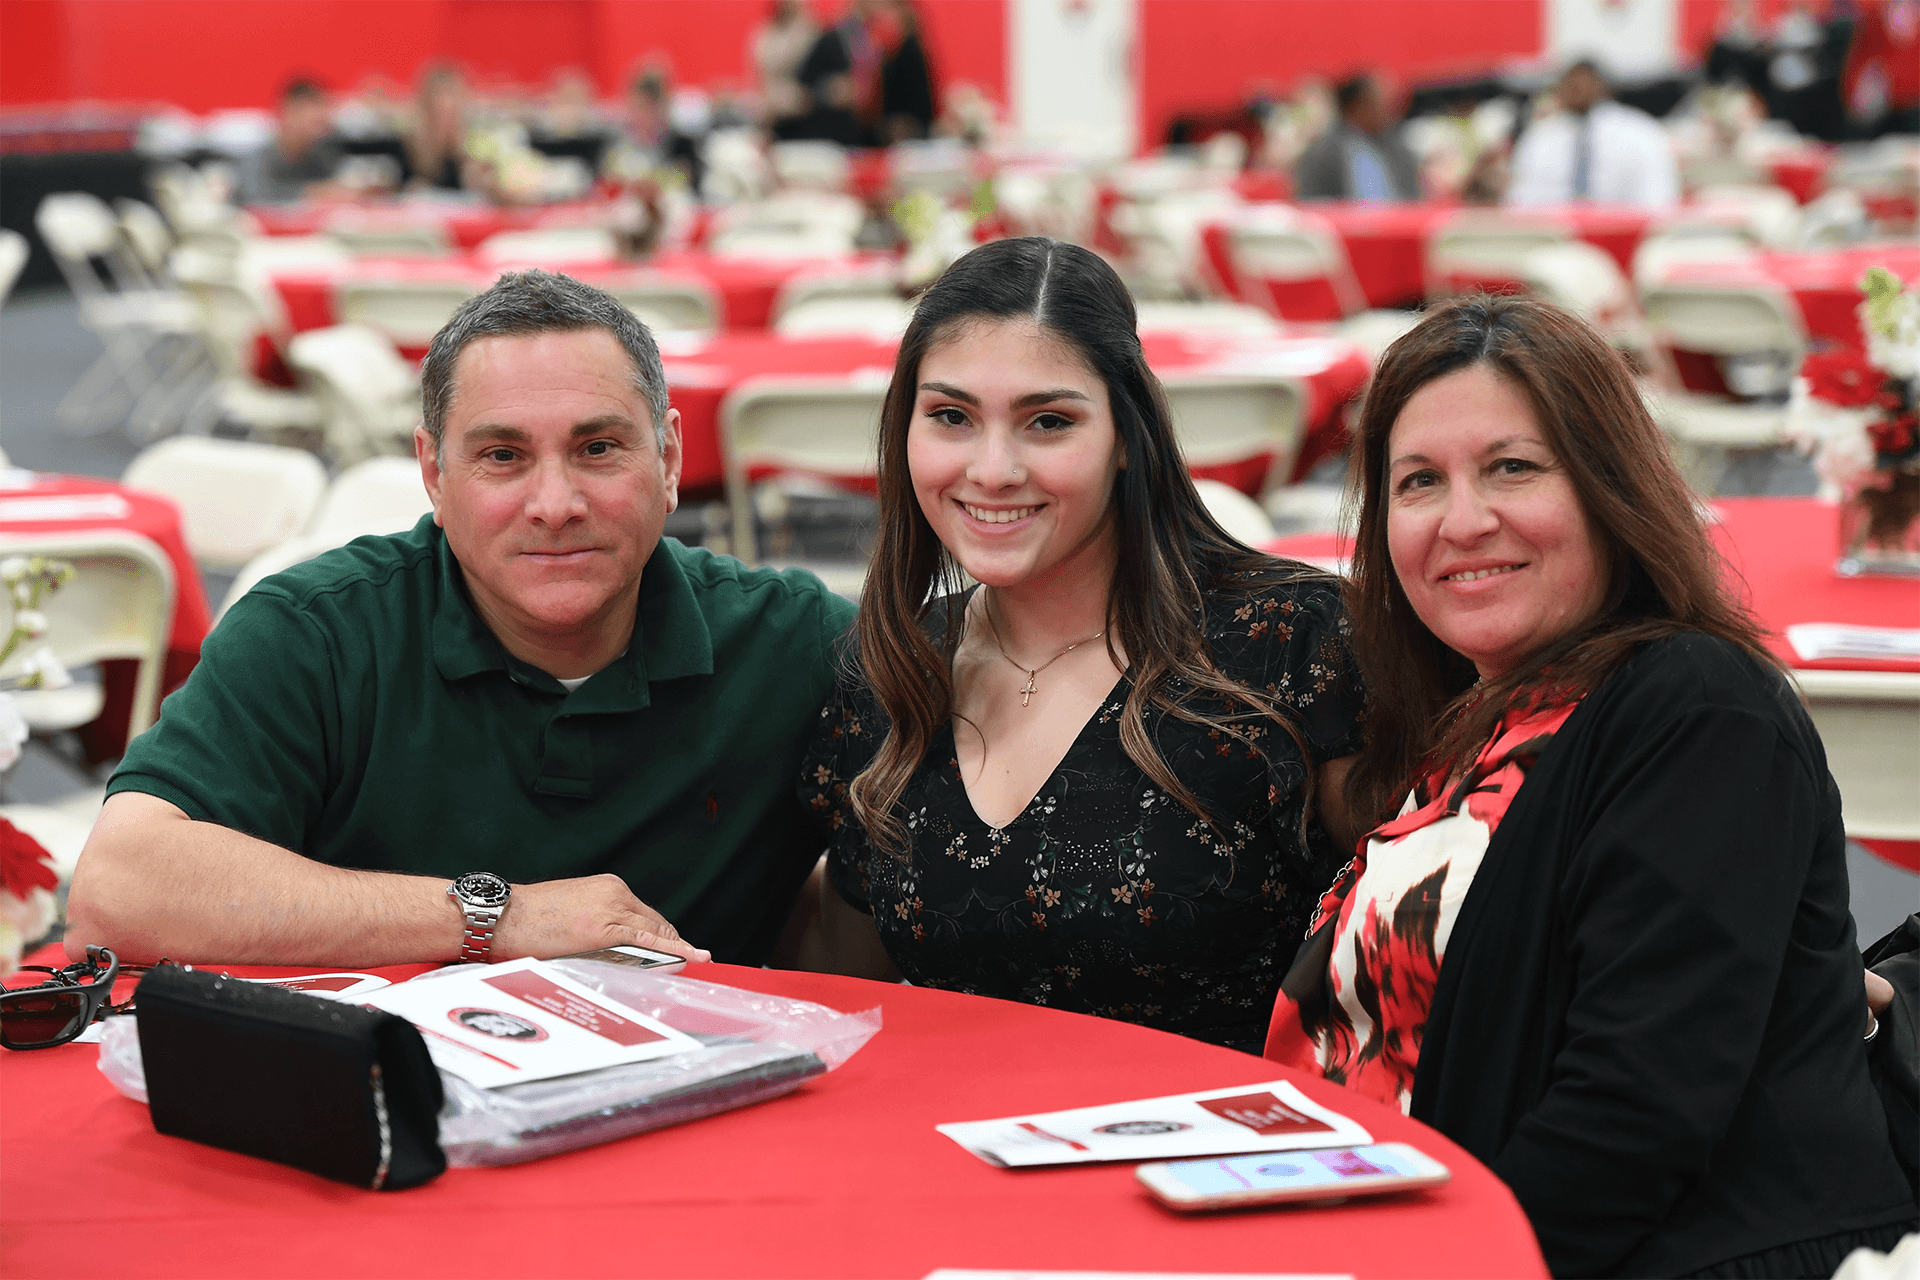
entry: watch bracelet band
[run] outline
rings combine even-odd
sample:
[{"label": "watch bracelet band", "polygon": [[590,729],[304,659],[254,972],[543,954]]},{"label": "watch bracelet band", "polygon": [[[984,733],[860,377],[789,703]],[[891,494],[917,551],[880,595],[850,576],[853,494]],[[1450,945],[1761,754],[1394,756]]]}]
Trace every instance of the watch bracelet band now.
[{"label": "watch bracelet band", "polygon": [[458,961],[464,963],[488,963],[495,932],[501,913],[481,910],[465,909],[463,904],[464,921],[461,948]]}]

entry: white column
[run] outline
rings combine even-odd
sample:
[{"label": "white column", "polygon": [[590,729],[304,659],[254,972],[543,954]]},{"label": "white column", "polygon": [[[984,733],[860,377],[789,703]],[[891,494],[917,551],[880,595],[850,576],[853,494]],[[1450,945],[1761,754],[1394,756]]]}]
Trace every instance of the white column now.
[{"label": "white column", "polygon": [[1666,74],[1676,68],[1679,24],[1678,0],[1545,0],[1543,54],[1556,67],[1584,57],[1594,59],[1610,77],[1631,79]]},{"label": "white column", "polygon": [[1139,0],[1009,0],[1008,21],[1010,99],[1015,132],[1029,143],[1066,150],[1092,158],[1130,158],[1136,145],[1138,129],[1138,73],[1136,49]]}]

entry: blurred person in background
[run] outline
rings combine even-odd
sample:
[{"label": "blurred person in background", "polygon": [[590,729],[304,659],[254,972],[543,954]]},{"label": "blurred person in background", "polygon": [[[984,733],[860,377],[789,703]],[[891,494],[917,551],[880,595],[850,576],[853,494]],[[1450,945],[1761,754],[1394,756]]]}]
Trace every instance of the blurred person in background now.
[{"label": "blurred person in background", "polygon": [[934,79],[921,36],[920,18],[911,0],[894,0],[886,9],[893,20],[897,37],[885,53],[880,70],[880,112],[885,142],[928,138],[937,116]]},{"label": "blurred person in background", "polygon": [[1295,168],[1295,196],[1301,200],[1409,201],[1420,197],[1418,163],[1398,136],[1397,123],[1379,79],[1369,74],[1357,74],[1338,84],[1334,96],[1338,120],[1307,148]]},{"label": "blurred person in background", "polygon": [[876,7],[872,0],[852,0],[842,21],[818,35],[794,74],[810,99],[807,115],[786,121],[774,134],[779,138],[833,141],[844,146],[869,146],[874,142],[873,124],[878,118],[881,51],[872,31]]},{"label": "blurred person in background", "polygon": [[428,71],[421,81],[416,97],[414,121],[401,149],[402,185],[414,189],[433,188],[458,191],[474,185],[469,179],[466,143],[468,96],[465,80],[458,68],[443,64]]},{"label": "blurred person in background", "polygon": [[627,110],[621,143],[612,150],[619,153],[619,171],[629,174],[653,169],[676,168],[684,174],[693,190],[698,191],[705,171],[697,138],[678,127],[673,116],[671,78],[666,66],[656,63],[643,69],[632,81],[627,98]]},{"label": "blurred person in background", "polygon": [[1868,0],[1861,9],[1846,67],[1843,87],[1855,136],[1876,138],[1887,133],[1920,133],[1920,0]]},{"label": "blurred person in background", "polygon": [[795,74],[820,34],[803,0],[774,0],[768,18],[755,30],[750,44],[751,60],[757,72],[763,109],[769,127],[806,115],[812,104],[808,93]]},{"label": "blurred person in background", "polygon": [[1531,122],[1516,144],[1511,162],[1512,178],[1506,196],[1507,205],[1530,206],[1592,201],[1657,209],[1671,206],[1679,200],[1679,174],[1671,144],[1663,127],[1647,113],[1614,101],[1608,84],[1596,62],[1582,59],[1567,69],[1552,94],[1559,110]]},{"label": "blurred person in background", "polygon": [[243,204],[281,203],[329,197],[344,192],[335,179],[345,155],[333,133],[329,97],[323,86],[308,77],[291,80],[281,95],[274,141],[241,159],[235,197]]}]

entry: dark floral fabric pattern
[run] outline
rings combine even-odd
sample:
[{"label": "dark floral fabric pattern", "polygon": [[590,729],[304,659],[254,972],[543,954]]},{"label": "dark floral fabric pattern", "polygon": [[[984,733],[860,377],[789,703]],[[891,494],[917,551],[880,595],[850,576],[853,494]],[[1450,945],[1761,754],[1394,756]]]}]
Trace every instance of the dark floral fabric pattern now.
[{"label": "dark floral fabric pattern", "polygon": [[[1209,825],[1150,781],[1121,746],[1120,721],[1131,682],[1123,676],[1025,810],[1003,829],[978,818],[962,783],[950,724],[939,732],[898,803],[911,845],[903,858],[873,850],[853,813],[846,789],[883,742],[887,723],[853,662],[848,663],[803,767],[799,794],[829,834],[829,875],[843,898],[875,915],[884,946],[912,983],[1126,1020],[1258,1053],[1277,991],[1315,904],[1347,857],[1315,824],[1301,834],[1307,765],[1291,736],[1270,720],[1243,724],[1254,744],[1166,715],[1151,726],[1162,756],[1213,816]],[[1203,620],[1214,662],[1225,674],[1272,698],[1298,725],[1316,764],[1358,750],[1361,691],[1346,641],[1336,584],[1277,566],[1215,596]]]}]

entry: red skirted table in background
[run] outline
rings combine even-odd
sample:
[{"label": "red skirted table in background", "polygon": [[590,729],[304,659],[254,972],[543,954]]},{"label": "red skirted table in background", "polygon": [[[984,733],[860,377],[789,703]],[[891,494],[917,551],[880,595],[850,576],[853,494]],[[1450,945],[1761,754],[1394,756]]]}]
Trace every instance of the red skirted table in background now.
[{"label": "red skirted table in background", "polygon": [[[687,976],[858,1011],[880,1006],[884,1028],[844,1066],[784,1098],[662,1131],[508,1168],[453,1169],[420,1189],[380,1194],[153,1132],[145,1107],[121,1097],[96,1069],[97,1046],[0,1053],[0,1270],[11,1276],[487,1276],[640,1274],[683,1277],[919,1277],[936,1268],[1351,1274],[1360,1277],[1545,1277],[1531,1229],[1506,1186],[1441,1135],[1368,1099],[1253,1056],[1137,1026],[1004,1001],[828,976],[705,964]],[[1335,1206],[1183,1217],[1158,1207],[1123,1165],[1013,1171],[990,1166],[935,1131],[934,1125],[1261,1082],[1285,1076],[1316,1101],[1360,1120],[1378,1141],[1406,1141],[1449,1166],[1454,1180],[1438,1190]]]},{"label": "red skirted table in background", "polygon": [[[764,332],[780,287],[795,274],[840,268],[865,271],[886,255],[849,255],[838,258],[720,258],[697,250],[674,250],[641,262],[578,262],[546,266],[591,284],[610,286],[624,276],[641,274],[691,279],[709,286],[720,302],[722,328]],[[295,333],[338,323],[336,294],[341,285],[353,281],[401,280],[412,281],[456,280],[484,290],[504,271],[537,264],[481,261],[468,255],[439,259],[361,259],[346,263],[293,266],[273,270],[269,277],[284,307],[290,328]],[[424,347],[406,350],[411,359],[424,355]]]},{"label": "red skirted table in background", "polygon": [[[105,529],[132,531],[154,542],[172,562],[176,583],[174,609],[161,685],[161,697],[182,684],[198,661],[201,645],[213,622],[200,574],[185,544],[179,510],[170,499],[90,477],[35,473],[29,486],[0,489],[0,551],[8,534],[80,534]],[[114,660],[101,663],[104,703],[100,717],[79,731],[89,759],[100,762],[123,754],[137,668],[132,660]],[[29,473],[9,472],[14,478]]]},{"label": "red skirted table in background", "polygon": [[[1305,204],[1300,208],[1328,221],[1341,238],[1367,307],[1396,307],[1420,301],[1426,292],[1426,244],[1430,235],[1448,219],[1475,210],[1454,204],[1337,201]],[[1632,257],[1655,215],[1640,208],[1607,205],[1569,205],[1505,211],[1515,216],[1563,224],[1580,238],[1607,251],[1630,276]],[[1209,267],[1221,282],[1237,295],[1260,306],[1260,300],[1243,292],[1228,255],[1223,223],[1215,222],[1202,230]],[[1295,316],[1299,319],[1332,317]]]},{"label": "red skirted table in background", "polygon": [[1676,264],[1667,270],[1667,278],[1677,283],[1771,287],[1787,292],[1799,306],[1810,338],[1817,344],[1823,340],[1859,349],[1866,345],[1856,314],[1864,298],[1859,285],[1870,266],[1882,266],[1912,285],[1920,282],[1920,246],[1909,242],[1889,242],[1813,252],[1772,252],[1757,254],[1750,259]]}]

